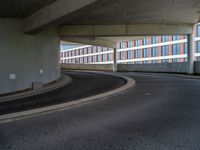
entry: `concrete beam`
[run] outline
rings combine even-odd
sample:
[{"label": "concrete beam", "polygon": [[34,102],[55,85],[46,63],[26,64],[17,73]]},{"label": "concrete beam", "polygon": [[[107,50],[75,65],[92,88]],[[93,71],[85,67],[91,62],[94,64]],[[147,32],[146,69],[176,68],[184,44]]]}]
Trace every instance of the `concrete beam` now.
[{"label": "concrete beam", "polygon": [[59,27],[59,35],[62,36],[109,36],[141,36],[156,35],[160,35],[167,34],[165,35],[175,34],[179,35],[184,34],[189,34],[193,33],[193,24],[179,25],[175,25],[155,24],[137,24],[133,25],[129,24],[131,25],[63,25]]},{"label": "concrete beam", "polygon": [[43,8],[37,12],[28,17],[24,19],[24,31],[27,33],[31,33],[35,32],[40,29],[49,25],[56,24],[64,23],[65,19],[63,19],[63,18],[80,9],[96,1],[98,0],[96,0],[57,0],[57,1]]},{"label": "concrete beam", "polygon": [[117,47],[117,43],[116,43],[112,41],[104,40],[103,38],[93,37],[61,37],[61,40],[66,41],[78,43],[89,45],[103,46],[104,47],[115,48]]}]

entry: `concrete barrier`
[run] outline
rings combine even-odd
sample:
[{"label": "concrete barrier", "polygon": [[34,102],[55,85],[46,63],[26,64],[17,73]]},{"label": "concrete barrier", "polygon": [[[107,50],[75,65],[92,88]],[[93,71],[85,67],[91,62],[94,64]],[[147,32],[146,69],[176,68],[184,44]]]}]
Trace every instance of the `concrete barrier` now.
[{"label": "concrete barrier", "polygon": [[[156,72],[173,73],[187,73],[187,62],[180,62],[176,63],[169,63],[153,64],[133,64],[135,65],[131,64],[118,64],[118,71],[128,71],[145,72]],[[195,73],[200,73],[200,62],[195,62]]]},{"label": "concrete barrier", "polygon": [[200,74],[200,62],[198,61],[199,62],[195,62],[195,73],[196,73]]},{"label": "concrete barrier", "polygon": [[159,64],[133,64],[135,65],[131,64],[119,64],[118,67],[118,71],[130,71],[147,72],[163,72],[180,73],[186,73],[187,71],[187,63],[163,63]]},{"label": "concrete barrier", "polygon": [[61,66],[62,69],[75,70],[87,70],[102,71],[112,71],[113,67],[113,65],[111,64],[72,64],[62,63]]}]

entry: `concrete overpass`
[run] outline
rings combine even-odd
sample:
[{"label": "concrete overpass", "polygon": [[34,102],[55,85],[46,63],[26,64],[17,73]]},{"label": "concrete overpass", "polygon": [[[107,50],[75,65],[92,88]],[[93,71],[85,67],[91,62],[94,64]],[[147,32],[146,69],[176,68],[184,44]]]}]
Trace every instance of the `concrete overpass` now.
[{"label": "concrete overpass", "polygon": [[[14,1],[8,0],[2,0],[0,7],[0,51],[1,55],[0,64],[0,94],[3,94],[31,88],[32,84],[37,83],[45,84],[54,81],[60,77],[59,57],[59,44],[60,39],[88,44],[96,44],[115,48],[115,43],[119,38],[115,37],[124,37],[149,35],[170,34],[187,34],[189,46],[188,53],[188,73],[193,73],[194,56],[193,47],[193,25],[200,20],[200,2],[197,0],[147,0],[78,0],[47,0],[43,1],[37,0],[28,0],[30,1],[18,0]],[[115,61],[114,69],[116,69],[116,56]]]}]

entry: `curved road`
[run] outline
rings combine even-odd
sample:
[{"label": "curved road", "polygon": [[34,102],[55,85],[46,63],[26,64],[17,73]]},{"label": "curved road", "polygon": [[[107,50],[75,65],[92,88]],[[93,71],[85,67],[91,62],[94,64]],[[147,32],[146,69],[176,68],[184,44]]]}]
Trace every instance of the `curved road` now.
[{"label": "curved road", "polygon": [[116,88],[121,86],[125,84],[125,82],[119,78],[108,75],[99,74],[95,73],[83,72],[85,73],[77,72],[62,72],[67,75],[68,75],[72,78],[72,82],[69,84],[63,87],[53,91],[47,92],[42,94],[29,97],[5,102],[0,102],[0,115],[15,112],[32,109],[61,103],[75,100],[102,93]]},{"label": "curved road", "polygon": [[103,101],[99,101],[71,108],[67,110],[54,113],[8,123],[0,124],[0,149],[5,150],[9,149],[30,150],[145,150],[200,150],[200,80],[183,78],[170,76],[161,76],[154,74],[130,73],[123,73],[135,79],[137,83],[135,88],[128,91],[120,95],[108,98]]}]

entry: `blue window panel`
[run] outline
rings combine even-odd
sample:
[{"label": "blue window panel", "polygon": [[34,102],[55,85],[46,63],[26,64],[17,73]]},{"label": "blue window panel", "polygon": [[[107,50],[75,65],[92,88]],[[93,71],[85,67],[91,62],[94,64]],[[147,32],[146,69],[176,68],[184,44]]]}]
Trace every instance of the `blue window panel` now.
[{"label": "blue window panel", "polygon": [[146,48],[144,49],[143,50],[143,56],[144,58],[148,57],[148,49]]},{"label": "blue window panel", "polygon": [[87,54],[87,50],[88,49],[84,48],[84,54]]},{"label": "blue window panel", "polygon": [[169,61],[169,59],[164,59],[163,58],[162,63],[168,63]]},{"label": "blue window panel", "polygon": [[143,61],[143,64],[149,64],[149,61]]},{"label": "blue window panel", "polygon": [[136,61],[135,64],[140,64],[140,61]]},{"label": "blue window panel", "polygon": [[93,46],[92,48],[92,52],[95,53],[96,53],[96,46]]},{"label": "blue window panel", "polygon": [[124,54],[124,52],[120,52],[120,60],[124,60],[125,59]]},{"label": "blue window panel", "polygon": [[89,56],[87,58],[89,64],[90,62],[90,58],[92,57]]},{"label": "blue window panel", "polygon": [[125,43],[124,42],[120,42],[120,49],[124,49],[125,47]]},{"label": "blue window panel", "polygon": [[197,53],[200,53],[200,41],[198,41],[197,44]]},{"label": "blue window panel", "polygon": [[179,58],[176,58],[172,59],[172,62],[180,62],[180,59]]},{"label": "blue window panel", "polygon": [[128,62],[127,64],[132,64],[132,62]]},{"label": "blue window panel", "polygon": [[108,61],[112,61],[112,54],[108,54]]},{"label": "blue window panel", "polygon": [[158,56],[158,47],[153,47],[152,50],[152,57],[154,57]]},{"label": "blue window panel", "polygon": [[133,45],[132,41],[128,41],[128,48],[132,48],[133,46]]},{"label": "blue window panel", "polygon": [[148,38],[144,38],[143,41],[143,45],[148,45]]},{"label": "blue window panel", "polygon": [[158,36],[153,36],[152,39],[152,44],[154,44],[158,43]]},{"label": "blue window panel", "polygon": [[168,56],[169,54],[169,46],[168,45],[166,46],[162,46],[162,49],[161,50],[162,56]]},{"label": "blue window panel", "polygon": [[135,40],[135,45],[136,47],[140,46],[140,40]]},{"label": "blue window panel", "polygon": [[198,25],[197,28],[197,36],[200,37],[200,25]]},{"label": "blue window panel", "polygon": [[180,35],[173,35],[172,38],[174,40],[180,40]]},{"label": "blue window panel", "polygon": [[175,44],[174,46],[173,44],[172,54],[175,55],[179,55],[180,53],[180,44]]},{"label": "blue window panel", "polygon": [[200,61],[200,57],[197,57],[197,61]]},{"label": "blue window panel", "polygon": [[186,43],[188,42],[184,43],[184,54],[187,54],[188,52],[188,43]]},{"label": "blue window panel", "polygon": [[162,38],[162,42],[166,42],[169,41],[169,36],[167,35],[163,35]]},{"label": "blue window panel", "polygon": [[127,54],[127,58],[130,59],[132,59],[132,50],[129,50]]},{"label": "blue window panel", "polygon": [[140,50],[135,50],[134,53],[134,58],[140,58]]},{"label": "blue window panel", "polygon": [[88,50],[88,54],[92,53],[91,52],[91,47],[89,47]]},{"label": "blue window panel", "polygon": [[103,51],[107,51],[107,48],[103,47]]},{"label": "blue window panel", "polygon": [[96,62],[96,56],[93,56],[93,62]]},{"label": "blue window panel", "polygon": [[105,62],[106,60],[107,55],[105,54],[103,54],[103,60],[101,61]]},{"label": "blue window panel", "polygon": [[152,60],[152,64],[153,62],[154,64],[159,62],[157,61],[159,60]]}]

